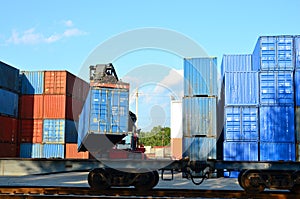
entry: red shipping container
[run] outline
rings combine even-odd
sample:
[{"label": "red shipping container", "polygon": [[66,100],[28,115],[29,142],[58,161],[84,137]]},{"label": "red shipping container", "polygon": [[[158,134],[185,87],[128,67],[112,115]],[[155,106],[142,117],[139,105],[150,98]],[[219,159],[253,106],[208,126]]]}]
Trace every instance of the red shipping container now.
[{"label": "red shipping container", "polygon": [[9,157],[17,157],[17,144],[15,143],[0,143],[0,149],[1,147],[0,153],[0,157],[2,158],[6,157],[4,158]]},{"label": "red shipping container", "polygon": [[77,151],[78,145],[76,144],[66,144],[65,147],[65,158],[68,159],[89,159],[89,152],[79,152]]},{"label": "red shipping container", "polygon": [[22,95],[20,98],[20,118],[23,119],[42,119],[43,117],[43,95]]},{"label": "red shipping container", "polygon": [[20,130],[19,141],[22,143],[42,143],[43,135],[43,121],[42,119],[32,120],[26,119],[28,120],[23,119],[20,123]]},{"label": "red shipping container", "polygon": [[[69,92],[73,90],[72,86],[74,83],[75,76],[66,71],[45,71],[44,82],[44,93],[47,94],[67,94],[71,95],[72,92]],[[67,83],[69,86],[69,88],[67,88]]]},{"label": "red shipping container", "polygon": [[49,119],[64,119],[64,118],[72,120],[78,120],[83,106],[83,102],[69,96],[63,95],[44,95],[44,117],[42,118]]},{"label": "red shipping container", "polygon": [[[0,143],[16,143],[18,128],[18,119],[9,117],[1,116],[0,117]],[[4,149],[2,148],[1,148],[2,150]]]}]

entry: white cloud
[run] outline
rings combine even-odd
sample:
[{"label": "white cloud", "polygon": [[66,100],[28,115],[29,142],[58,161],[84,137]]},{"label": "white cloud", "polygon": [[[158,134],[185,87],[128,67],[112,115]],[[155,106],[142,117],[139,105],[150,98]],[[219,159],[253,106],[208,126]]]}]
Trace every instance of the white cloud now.
[{"label": "white cloud", "polygon": [[65,22],[64,20],[64,25],[68,27],[72,27],[74,25],[72,20],[66,20]]},{"label": "white cloud", "polygon": [[68,29],[63,33],[63,37],[80,36],[81,35],[87,34],[85,32],[80,30],[76,28],[71,28],[73,29]]}]

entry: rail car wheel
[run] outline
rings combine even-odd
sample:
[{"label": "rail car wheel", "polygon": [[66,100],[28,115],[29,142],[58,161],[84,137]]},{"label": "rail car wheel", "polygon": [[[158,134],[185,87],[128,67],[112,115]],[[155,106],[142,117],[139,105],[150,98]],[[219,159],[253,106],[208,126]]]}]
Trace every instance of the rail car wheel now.
[{"label": "rail car wheel", "polygon": [[251,193],[256,193],[263,192],[265,188],[265,185],[260,182],[262,182],[261,177],[261,173],[260,171],[252,170],[247,170],[241,174],[240,184],[241,186],[246,192]]},{"label": "rail car wheel", "polygon": [[294,182],[294,186],[289,190],[295,193],[300,194],[300,171],[296,171],[298,172],[293,173],[292,178]]},{"label": "rail car wheel", "polygon": [[242,185],[242,176],[246,170],[242,170],[242,172],[241,170],[238,176],[238,182],[240,186],[244,189],[244,187]]},{"label": "rail car wheel", "polygon": [[159,175],[157,171],[151,171],[153,172],[149,172],[137,174],[138,175],[134,183],[134,187],[139,191],[151,190],[154,187],[158,184],[159,180]]},{"label": "rail car wheel", "polygon": [[88,183],[92,189],[97,190],[101,190],[109,188],[111,184],[111,178],[109,173],[104,169],[93,169],[93,170],[89,172],[88,179]]}]

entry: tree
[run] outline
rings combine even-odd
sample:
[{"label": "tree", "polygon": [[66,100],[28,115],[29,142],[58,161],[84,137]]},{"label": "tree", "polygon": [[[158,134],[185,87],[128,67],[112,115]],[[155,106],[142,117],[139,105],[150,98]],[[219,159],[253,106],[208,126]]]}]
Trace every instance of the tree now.
[{"label": "tree", "polygon": [[139,136],[140,143],[141,143],[147,146],[169,146],[170,144],[170,129],[169,127],[165,127],[157,126],[152,128],[151,132],[141,132]]}]

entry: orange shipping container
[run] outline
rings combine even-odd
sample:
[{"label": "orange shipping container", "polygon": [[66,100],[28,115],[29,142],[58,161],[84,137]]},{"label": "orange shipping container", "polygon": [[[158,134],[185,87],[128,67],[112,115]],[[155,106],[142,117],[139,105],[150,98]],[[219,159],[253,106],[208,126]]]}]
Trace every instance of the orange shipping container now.
[{"label": "orange shipping container", "polygon": [[17,157],[17,144],[15,143],[0,143],[0,148],[1,148],[0,152],[0,156],[1,158],[6,157]]},{"label": "orange shipping container", "polygon": [[182,138],[171,138],[171,156],[176,159],[181,159],[182,157]]},{"label": "orange shipping container", "polygon": [[23,119],[42,119],[43,117],[43,95],[22,95],[20,98],[20,118]]},{"label": "orange shipping container", "polygon": [[72,120],[78,120],[83,106],[83,102],[66,95],[44,95],[44,118],[47,119],[64,119],[64,118]]},{"label": "orange shipping container", "polygon": [[78,152],[77,149],[78,148],[77,144],[66,144],[65,150],[66,150],[65,154],[65,158],[68,159],[88,159],[89,157],[89,152]]},{"label": "orange shipping container", "polygon": [[[16,118],[12,118],[3,116],[0,116],[0,143],[16,143],[18,128],[18,121]],[[1,150],[5,149],[6,148],[1,148]]]},{"label": "orange shipping container", "polygon": [[22,119],[20,123],[20,130],[19,141],[22,143],[42,143],[43,135],[43,120],[41,119],[36,120]]}]

